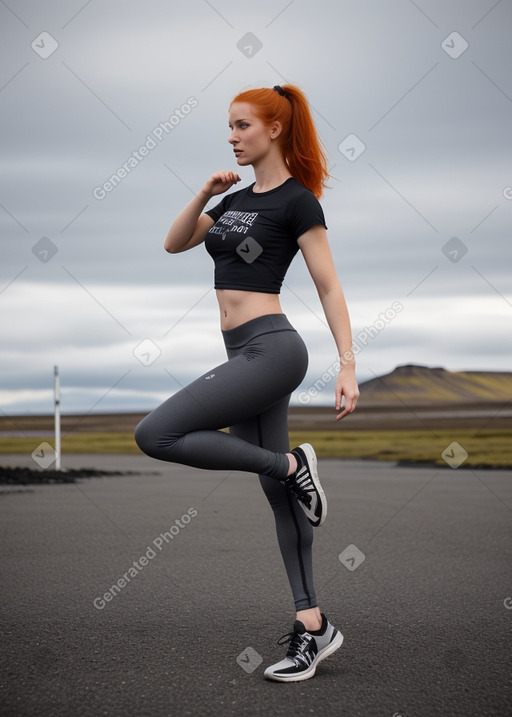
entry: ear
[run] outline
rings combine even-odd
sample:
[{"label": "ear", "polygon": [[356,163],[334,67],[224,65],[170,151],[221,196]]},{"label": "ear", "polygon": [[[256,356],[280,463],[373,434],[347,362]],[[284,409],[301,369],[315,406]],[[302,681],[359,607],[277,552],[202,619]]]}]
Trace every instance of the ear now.
[{"label": "ear", "polygon": [[275,139],[281,134],[282,130],[282,124],[278,121],[274,121],[271,126],[270,129],[270,138],[274,140]]}]

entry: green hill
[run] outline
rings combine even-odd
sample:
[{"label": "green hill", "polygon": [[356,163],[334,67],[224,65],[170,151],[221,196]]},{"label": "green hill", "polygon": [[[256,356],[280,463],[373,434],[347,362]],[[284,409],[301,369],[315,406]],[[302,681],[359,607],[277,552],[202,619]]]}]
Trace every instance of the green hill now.
[{"label": "green hill", "polygon": [[460,403],[462,404],[512,401],[512,372],[469,371],[453,372],[440,368],[431,368],[419,365],[406,365],[398,367],[390,373],[365,382],[360,385],[361,396],[366,406],[379,404],[384,405],[405,403],[419,405],[431,405]]}]

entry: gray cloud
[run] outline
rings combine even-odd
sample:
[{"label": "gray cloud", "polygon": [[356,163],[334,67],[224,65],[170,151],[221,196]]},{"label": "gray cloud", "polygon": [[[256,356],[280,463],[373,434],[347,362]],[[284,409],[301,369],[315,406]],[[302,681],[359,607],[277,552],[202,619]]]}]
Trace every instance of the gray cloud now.
[{"label": "gray cloud", "polygon": [[[183,255],[167,256],[161,245],[171,221],[214,170],[235,166],[227,141],[227,109],[231,99],[242,87],[293,81],[306,90],[335,175],[323,201],[333,253],[351,310],[356,336],[396,299],[403,303],[403,312],[359,353],[360,380],[412,361],[455,368],[508,369],[510,352],[509,231],[512,203],[504,190],[512,185],[508,147],[512,105],[508,28],[512,12],[510,4],[475,0],[459,5],[425,7],[405,0],[391,9],[381,3],[317,2],[295,1],[289,4],[192,1],[183,7],[161,1],[147,6],[118,0],[110,3],[59,4],[44,2],[20,10],[8,2],[0,6],[5,57],[0,80],[0,105],[4,125],[0,163],[0,229],[1,233],[0,310],[7,331],[1,349],[0,401],[6,413],[51,410],[51,375],[55,362],[61,366],[68,411],[105,410],[137,410],[149,407],[223,357],[212,283],[213,266],[202,246]],[[306,386],[336,357],[333,341],[321,317],[321,306],[300,256],[289,271],[282,306],[303,333],[312,351]],[[101,201],[93,195],[151,136],[156,144]],[[132,354],[135,344],[147,337],[162,345],[162,358],[144,368]],[[30,45],[45,29],[58,43],[58,48],[45,60]],[[337,147],[351,133],[367,146],[355,161],[349,161]],[[250,31],[263,45],[251,58],[236,45]],[[58,252],[45,262],[31,250],[45,236]],[[468,251],[463,257],[445,255],[442,248],[456,236]],[[166,133],[162,128],[193,97],[198,103]],[[444,50],[441,43],[455,30],[463,37]],[[244,186],[254,180],[250,168],[241,171]],[[465,39],[469,46],[456,60],[446,52],[456,53]]]}]

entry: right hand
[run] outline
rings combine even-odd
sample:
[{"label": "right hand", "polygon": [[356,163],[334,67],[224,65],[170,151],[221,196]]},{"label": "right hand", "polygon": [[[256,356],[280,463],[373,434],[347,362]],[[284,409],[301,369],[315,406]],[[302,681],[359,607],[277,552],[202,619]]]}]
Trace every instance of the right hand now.
[{"label": "right hand", "polygon": [[237,173],[230,170],[215,172],[207,181],[203,187],[203,191],[211,196],[213,196],[224,193],[241,180],[240,176]]}]

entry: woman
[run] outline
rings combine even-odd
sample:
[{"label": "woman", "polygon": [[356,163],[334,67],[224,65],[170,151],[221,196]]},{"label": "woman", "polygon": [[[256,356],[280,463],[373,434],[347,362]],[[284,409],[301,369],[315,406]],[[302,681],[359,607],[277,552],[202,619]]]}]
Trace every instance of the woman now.
[{"label": "woman", "polygon": [[[324,214],[318,201],[329,172],[304,93],[294,85],[245,91],[234,98],[229,111],[230,140],[238,166],[252,165],[256,182],[244,189],[228,194],[211,210],[202,212],[211,198],[227,191],[241,179],[235,171],[217,171],[173,222],[163,246],[173,255],[204,243],[215,264],[215,283],[228,361],[212,369],[163,403],[136,427],[135,438],[142,451],[155,458],[202,468],[256,472],[274,513],[279,544],[294,598],[296,615],[293,631],[283,640],[290,643],[285,658],[265,671],[265,678],[289,682],[313,677],[317,663],[342,645],[342,635],[330,624],[317,605],[312,576],[313,527],[323,523],[328,505],[318,477],[316,455],[309,443],[289,450],[287,413],[290,396],[305,377],[308,359],[305,344],[284,315],[278,298],[289,263],[300,248],[314,282],[341,358],[340,371],[335,384],[335,403],[338,421],[355,409],[358,395],[349,317],[328,244]],[[229,434],[218,430],[229,426]]]}]

